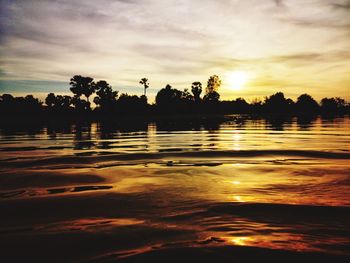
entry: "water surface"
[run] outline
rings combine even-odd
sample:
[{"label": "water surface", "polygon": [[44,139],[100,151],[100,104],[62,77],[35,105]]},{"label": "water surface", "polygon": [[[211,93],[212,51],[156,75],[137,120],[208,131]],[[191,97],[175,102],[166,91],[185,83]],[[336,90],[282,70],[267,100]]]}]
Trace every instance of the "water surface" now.
[{"label": "water surface", "polygon": [[278,260],[287,258],[297,260],[299,255],[319,260],[347,260],[350,254],[350,118],[269,120],[235,116],[221,120],[142,122],[129,126],[123,125],[85,124],[40,126],[33,128],[1,128],[0,143],[0,198],[1,214],[0,225],[1,245],[6,251],[4,255],[13,259],[33,258],[39,261],[123,261],[128,262],[163,259],[176,261],[181,256],[208,259],[217,257],[232,262],[232,255],[237,260],[255,260],[255,256]]}]

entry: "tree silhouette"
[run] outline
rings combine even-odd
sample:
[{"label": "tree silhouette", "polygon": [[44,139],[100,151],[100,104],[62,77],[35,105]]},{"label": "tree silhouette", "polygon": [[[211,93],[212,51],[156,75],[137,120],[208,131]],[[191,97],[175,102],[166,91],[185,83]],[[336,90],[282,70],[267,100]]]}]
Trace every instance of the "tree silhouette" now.
[{"label": "tree silhouette", "polygon": [[42,102],[37,98],[33,98],[35,97],[32,95],[26,95],[24,99],[24,101],[25,109],[33,113],[37,111],[41,111],[40,110],[42,106]]},{"label": "tree silhouette", "polygon": [[133,114],[142,115],[146,113],[148,109],[147,104],[147,98],[143,95],[139,97],[140,96],[133,95],[129,95],[125,93],[124,93],[119,96],[117,103],[117,105],[118,113],[125,114]]},{"label": "tree silhouette", "polygon": [[12,118],[11,116],[15,116],[27,122],[27,118],[30,117],[40,119],[40,113],[42,112],[43,106],[41,101],[32,95],[27,95],[24,97],[14,97],[9,94],[4,94],[0,96],[0,118],[9,118],[13,121],[16,121],[16,118]]},{"label": "tree silhouette", "polygon": [[[92,78],[75,75],[70,80],[70,90],[74,93],[73,97],[49,93],[45,100],[46,106],[38,99],[30,95],[23,97],[15,97],[9,94],[0,94],[0,119],[25,121],[29,119],[34,120],[51,120],[51,117],[66,119],[72,115],[72,119],[83,119],[90,120],[110,118],[112,116],[121,116],[135,114],[139,115],[156,114],[189,114],[218,113],[222,114],[243,113],[254,113],[261,114],[265,117],[283,117],[295,115],[306,120],[318,113],[327,114],[350,114],[350,104],[340,97],[330,98],[323,98],[320,105],[308,94],[301,94],[295,103],[290,98],[286,98],[282,92],[278,92],[268,97],[264,101],[254,100],[250,103],[241,98],[229,101],[220,101],[219,89],[221,84],[220,78],[216,75],[211,76],[208,80],[203,101],[201,103],[202,84],[194,81],[191,86],[191,93],[187,88],[183,91],[172,88],[169,84],[158,92],[155,99],[155,105],[147,104],[146,92],[149,85],[147,78],[141,78],[140,83],[144,88],[144,95],[140,96],[123,94],[118,97],[118,91],[113,91],[112,87],[105,81],[101,80],[95,83]],[[89,97],[96,92],[94,102],[97,107],[91,111]]]},{"label": "tree silhouette", "polygon": [[194,101],[194,97],[189,91],[186,87],[182,93],[182,96],[181,97],[183,101],[188,102],[192,102]]},{"label": "tree silhouette", "polygon": [[208,80],[206,89],[206,93],[204,97],[203,96],[204,101],[213,102],[218,102],[220,98],[220,94],[217,92],[221,85],[221,81],[219,77],[216,75],[212,75]]},{"label": "tree silhouette", "polygon": [[314,114],[319,110],[319,106],[318,104],[310,95],[306,94],[301,94],[297,99],[297,101],[295,105],[296,107],[297,112],[300,114]]},{"label": "tree silhouette", "polygon": [[54,93],[49,93],[46,98],[45,100],[45,104],[50,108],[54,107],[56,99],[56,97]]},{"label": "tree silhouette", "polygon": [[149,87],[148,79],[146,78],[142,78],[139,83],[144,86],[144,96],[146,96],[146,91]]},{"label": "tree silhouette", "polygon": [[209,79],[208,79],[206,91],[207,94],[215,91],[219,91],[218,90],[220,87],[222,82],[219,77],[220,76],[214,75],[212,77],[211,75]]},{"label": "tree silhouette", "polygon": [[46,98],[45,101],[46,105],[51,109],[55,109],[55,111],[59,111],[66,110],[70,109],[70,106],[72,102],[72,98],[70,96],[66,96],[58,95],[56,97],[54,93],[49,93]]},{"label": "tree silhouette", "polygon": [[83,77],[79,75],[75,75],[70,81],[71,88],[70,89],[77,98],[80,98],[82,94],[83,95],[86,97],[87,101],[88,103],[89,101],[89,97],[94,93],[96,89],[95,84],[93,81],[93,78],[89,77]]},{"label": "tree silhouette", "polygon": [[290,99],[286,99],[283,93],[282,92],[278,92],[266,98],[265,99],[264,106],[265,110],[271,113],[278,113],[278,114],[282,113],[286,113],[291,111],[294,104],[294,102]]},{"label": "tree silhouette", "polygon": [[234,101],[233,102],[233,107],[234,105],[235,112],[241,113],[248,112],[249,110],[249,105],[244,98],[238,98]]},{"label": "tree silhouette", "polygon": [[200,99],[200,95],[202,92],[202,83],[200,82],[193,82],[191,88],[192,93],[194,97],[194,101],[197,102],[198,102],[202,99]]},{"label": "tree silhouette", "polygon": [[175,112],[181,103],[183,96],[183,92],[179,90],[172,88],[172,86],[168,84],[167,84],[165,88],[161,89],[157,94],[156,97],[156,104],[159,109],[163,112]]},{"label": "tree silhouette", "polygon": [[337,97],[335,98],[323,98],[321,101],[321,108],[323,113],[326,114],[332,114],[341,113],[341,114],[346,112],[347,105],[345,100],[341,98]]},{"label": "tree silhouette", "polygon": [[75,95],[72,99],[72,103],[77,111],[81,113],[83,113],[91,110],[90,105],[91,104],[87,101],[83,100],[76,96]]},{"label": "tree silhouette", "polygon": [[99,106],[102,111],[112,110],[116,103],[118,95],[118,91],[113,91],[112,87],[105,81],[101,80],[102,81],[98,81],[95,85],[96,91],[97,89],[96,95],[97,95],[94,99],[94,103],[98,106]]},{"label": "tree silhouette", "polygon": [[59,95],[58,94],[57,99],[60,104],[60,105],[63,109],[67,109],[71,107],[70,106],[72,102],[72,97],[66,95],[64,96]]}]

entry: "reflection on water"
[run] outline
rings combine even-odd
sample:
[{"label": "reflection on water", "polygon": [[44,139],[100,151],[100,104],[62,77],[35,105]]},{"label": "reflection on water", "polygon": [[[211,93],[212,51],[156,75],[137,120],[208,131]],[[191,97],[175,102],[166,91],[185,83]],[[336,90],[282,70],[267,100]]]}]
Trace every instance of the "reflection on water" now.
[{"label": "reflection on water", "polygon": [[[350,169],[350,118],[323,119],[319,118],[304,119],[296,118],[269,120],[233,116],[220,120],[171,120],[146,123],[111,125],[97,123],[35,127],[0,128],[0,206],[2,212],[0,231],[2,241],[0,245],[10,252],[13,247],[23,247],[23,253],[48,260],[57,247],[63,247],[58,258],[76,261],[95,259],[124,259],[153,252],[162,253],[170,249],[211,247],[217,249],[224,247],[254,247],[295,251],[313,251],[335,255],[350,255]],[[79,244],[72,250],[69,245],[77,240]]]},{"label": "reflection on water", "polygon": [[225,150],[280,149],[285,146],[289,149],[332,150],[337,150],[340,144],[343,151],[349,151],[348,140],[348,134],[349,118],[341,118],[329,120],[320,119],[304,119],[296,118],[284,120],[245,119],[241,118],[227,121],[188,122],[164,121],[156,123],[142,123],[138,126],[134,125],[130,127],[126,126],[110,125],[93,123],[88,125],[50,126],[37,129],[23,127],[23,131],[13,130],[9,128],[1,128],[1,145],[5,151],[26,150],[40,152],[37,150],[59,150],[58,152],[50,151],[50,155],[55,154],[62,155],[62,152],[75,154],[81,151],[85,153],[89,150],[105,150],[109,152],[154,152],[175,150],[188,151],[198,151],[218,149]]}]

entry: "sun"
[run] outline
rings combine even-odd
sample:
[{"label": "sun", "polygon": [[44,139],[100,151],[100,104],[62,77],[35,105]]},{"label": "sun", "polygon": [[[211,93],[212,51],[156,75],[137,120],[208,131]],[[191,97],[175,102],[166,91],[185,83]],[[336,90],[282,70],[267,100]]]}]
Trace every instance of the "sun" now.
[{"label": "sun", "polygon": [[227,76],[230,87],[231,88],[235,90],[241,90],[249,80],[249,75],[247,72],[243,71],[235,71],[228,73],[228,76]]}]

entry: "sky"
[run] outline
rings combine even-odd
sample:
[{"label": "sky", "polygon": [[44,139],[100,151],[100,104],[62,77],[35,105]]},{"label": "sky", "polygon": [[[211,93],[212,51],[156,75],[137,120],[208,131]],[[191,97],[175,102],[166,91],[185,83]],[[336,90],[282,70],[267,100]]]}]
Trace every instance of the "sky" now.
[{"label": "sky", "polygon": [[350,100],[350,0],[344,0],[97,0],[0,0],[0,93],[33,94],[41,97],[50,92],[69,94],[69,79],[75,75],[91,76],[96,80],[106,80],[116,90],[130,94],[143,95],[143,89],[138,80],[146,76],[149,80],[148,98],[152,101],[156,93],[168,83],[179,89],[190,88],[192,82],[199,81],[205,86],[209,76],[216,74],[222,79],[221,98],[229,100],[241,97],[249,99],[262,98],[280,90],[293,99],[303,93],[308,93],[318,100],[324,97],[340,96]]}]

